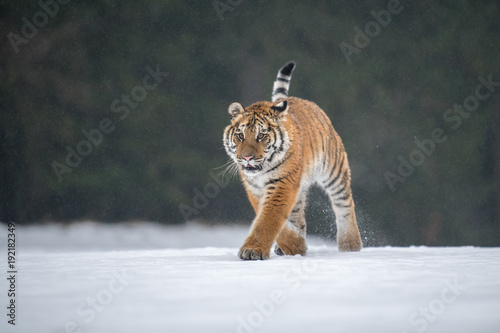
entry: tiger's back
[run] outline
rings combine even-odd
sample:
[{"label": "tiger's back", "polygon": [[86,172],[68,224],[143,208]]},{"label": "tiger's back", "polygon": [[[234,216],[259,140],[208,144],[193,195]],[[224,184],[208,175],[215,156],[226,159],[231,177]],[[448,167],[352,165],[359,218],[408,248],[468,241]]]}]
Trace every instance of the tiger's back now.
[{"label": "tiger's back", "polygon": [[334,129],[328,116],[315,103],[295,97],[291,97],[287,99],[290,108],[289,113],[290,119],[293,123],[292,129],[299,140],[299,145],[294,148],[301,151],[304,157],[303,162],[306,171],[308,170],[313,172],[309,176],[319,181],[319,174],[329,170],[337,164],[343,157],[345,150],[340,137]]},{"label": "tiger's back", "polygon": [[362,246],[356,221],[350,185],[350,171],[344,147],[327,116],[315,103],[294,97],[288,98],[288,86],[295,63],[288,63],[279,72],[273,88],[273,102],[257,102],[246,108],[237,103],[230,104],[229,111],[233,121],[224,131],[224,146],[228,154],[239,167],[239,171],[250,201],[256,213],[250,233],[239,252],[240,259],[267,259],[273,241],[278,242],[274,251],[278,254],[305,254],[307,247],[305,243],[306,228],[305,213],[307,194],[310,186],[315,183],[321,186],[330,197],[336,217],[338,246],[341,251],[359,251]]}]

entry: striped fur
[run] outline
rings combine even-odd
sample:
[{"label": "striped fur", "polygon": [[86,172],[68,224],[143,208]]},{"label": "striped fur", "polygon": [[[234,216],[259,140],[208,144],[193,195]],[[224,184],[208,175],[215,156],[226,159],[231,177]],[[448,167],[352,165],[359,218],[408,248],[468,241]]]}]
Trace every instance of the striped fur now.
[{"label": "striped fur", "polygon": [[308,190],[312,184],[319,184],[330,197],[336,217],[338,248],[342,251],[360,251],[362,244],[356,220],[350,184],[350,171],[344,146],[326,114],[313,102],[293,97],[288,98],[289,81],[295,64],[290,62],[279,71],[273,90],[273,102],[264,101],[255,103],[246,108],[238,103],[231,104],[228,111],[232,118],[231,124],[225,128],[223,141],[226,152],[237,166],[250,201],[256,213],[250,232],[238,254],[242,260],[269,259],[271,245],[276,241],[275,253],[282,255],[305,254],[307,249],[305,241],[306,232],[305,209]]}]

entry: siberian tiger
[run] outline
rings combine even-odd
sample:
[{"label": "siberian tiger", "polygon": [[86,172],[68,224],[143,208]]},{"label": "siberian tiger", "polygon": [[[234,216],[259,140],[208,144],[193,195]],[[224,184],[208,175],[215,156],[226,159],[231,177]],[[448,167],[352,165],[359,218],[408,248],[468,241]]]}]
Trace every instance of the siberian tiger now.
[{"label": "siberian tiger", "polygon": [[256,213],[250,232],[238,254],[239,258],[246,260],[269,259],[271,245],[276,241],[275,252],[279,255],[305,255],[307,248],[305,240],[306,232],[305,209],[308,190],[311,185],[316,183],[324,189],[330,198],[336,218],[338,249],[342,251],[359,251],[363,247],[355,216],[355,209],[350,186],[350,170],[345,150],[341,139],[334,129],[328,117],[315,103],[295,97],[288,97],[288,91],[295,62],[289,62],[279,70],[273,86],[272,102],[264,101],[255,103],[245,108],[240,103],[234,102],[229,106],[228,111],[231,117],[231,124],[224,129],[223,143],[227,154],[237,166],[250,202]]}]

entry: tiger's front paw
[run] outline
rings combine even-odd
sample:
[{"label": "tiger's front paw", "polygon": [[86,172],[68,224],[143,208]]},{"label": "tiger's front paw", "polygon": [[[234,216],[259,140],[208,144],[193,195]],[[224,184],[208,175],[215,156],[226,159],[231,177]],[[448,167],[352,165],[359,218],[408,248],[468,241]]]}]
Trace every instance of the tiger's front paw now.
[{"label": "tiger's front paw", "polygon": [[266,260],[270,258],[270,251],[268,250],[266,251],[258,248],[254,248],[246,246],[244,246],[239,250],[238,254],[239,258],[245,260]]}]

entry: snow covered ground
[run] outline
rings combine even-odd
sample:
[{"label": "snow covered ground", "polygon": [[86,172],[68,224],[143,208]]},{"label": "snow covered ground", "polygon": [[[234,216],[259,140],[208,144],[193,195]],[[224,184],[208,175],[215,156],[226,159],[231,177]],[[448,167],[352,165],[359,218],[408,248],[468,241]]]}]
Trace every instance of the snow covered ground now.
[{"label": "snow covered ground", "polygon": [[[164,227],[150,223],[118,225],[104,225],[88,222],[65,227],[58,225],[18,227],[17,234],[16,326],[7,324],[8,282],[4,277],[0,286],[2,310],[1,332],[215,332],[454,332],[500,333],[500,248],[453,247],[449,248],[412,247],[408,248],[365,248],[359,253],[339,253],[334,244],[315,238],[309,241],[310,249],[307,256],[281,257],[274,255],[267,261],[246,262],[238,259],[236,254],[247,233],[247,227],[210,227],[193,224],[177,227]],[[0,264],[7,276],[6,248],[7,226],[0,223],[0,245],[4,250]]]}]

